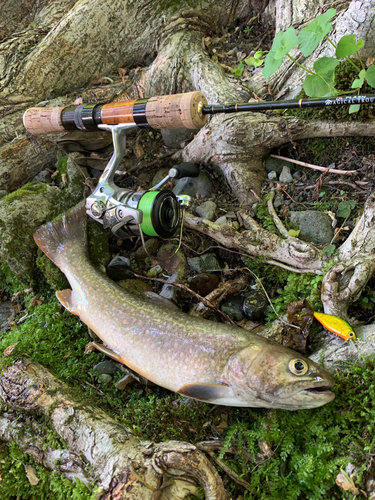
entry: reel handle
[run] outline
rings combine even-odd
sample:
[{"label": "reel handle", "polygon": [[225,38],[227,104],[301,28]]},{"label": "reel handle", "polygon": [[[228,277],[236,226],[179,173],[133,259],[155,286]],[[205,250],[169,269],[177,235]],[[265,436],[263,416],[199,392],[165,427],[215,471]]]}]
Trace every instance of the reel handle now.
[{"label": "reel handle", "polygon": [[195,164],[190,162],[185,162],[178,165],[173,166],[169,173],[169,177],[172,177],[171,172],[173,169],[177,173],[173,172],[173,178],[178,179],[180,179],[186,177],[198,177],[200,172],[198,165]]}]

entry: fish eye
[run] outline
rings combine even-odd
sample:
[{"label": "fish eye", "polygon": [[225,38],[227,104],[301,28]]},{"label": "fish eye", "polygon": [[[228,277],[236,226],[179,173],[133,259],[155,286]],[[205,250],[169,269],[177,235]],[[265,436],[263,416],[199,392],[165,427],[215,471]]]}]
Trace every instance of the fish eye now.
[{"label": "fish eye", "polygon": [[349,332],[348,335],[350,337],[354,337],[354,332]]},{"label": "fish eye", "polygon": [[292,359],[289,363],[289,368],[292,373],[296,375],[303,375],[307,373],[308,369],[308,365],[304,360],[300,359]]}]

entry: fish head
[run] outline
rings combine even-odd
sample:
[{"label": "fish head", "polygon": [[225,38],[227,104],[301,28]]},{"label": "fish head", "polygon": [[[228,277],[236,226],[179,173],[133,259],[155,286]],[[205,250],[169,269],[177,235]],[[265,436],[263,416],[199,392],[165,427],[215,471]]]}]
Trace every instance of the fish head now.
[{"label": "fish head", "polygon": [[[249,402],[249,406],[257,406],[293,410],[319,407],[333,400],[335,396],[329,389],[334,385],[334,377],[315,362],[287,348],[277,344],[264,343],[263,345],[256,342],[233,355],[228,364],[230,383],[241,400]],[[250,404],[258,400],[260,404]]]}]

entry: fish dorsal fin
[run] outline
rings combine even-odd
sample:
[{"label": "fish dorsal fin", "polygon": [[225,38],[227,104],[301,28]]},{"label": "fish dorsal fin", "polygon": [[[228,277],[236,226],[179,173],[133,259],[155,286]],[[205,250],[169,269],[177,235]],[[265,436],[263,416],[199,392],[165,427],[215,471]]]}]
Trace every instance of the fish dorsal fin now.
[{"label": "fish dorsal fin", "polygon": [[76,315],[78,314],[75,308],[73,303],[72,290],[70,289],[64,289],[66,290],[58,291],[56,292],[56,296],[61,304],[69,311],[73,314]]},{"label": "fish dorsal fin", "polygon": [[232,396],[232,389],[228,386],[219,384],[211,383],[193,383],[189,384],[186,384],[176,391],[181,395],[209,402],[214,401],[218,399],[225,399]]}]

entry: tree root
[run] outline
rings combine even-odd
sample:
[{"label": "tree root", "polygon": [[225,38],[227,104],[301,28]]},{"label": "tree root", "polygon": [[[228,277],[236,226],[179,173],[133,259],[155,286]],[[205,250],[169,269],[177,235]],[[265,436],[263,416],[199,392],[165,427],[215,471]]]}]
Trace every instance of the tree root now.
[{"label": "tree root", "polygon": [[[0,435],[5,440],[14,439],[28,454],[47,467],[88,481],[93,481],[106,492],[102,498],[108,500],[116,498],[115,493],[125,495],[129,499],[171,500],[185,498],[196,491],[196,480],[201,483],[205,491],[207,500],[222,500],[226,499],[224,487],[218,474],[207,458],[194,446],[188,443],[171,441],[166,443],[156,444],[149,442],[141,443],[132,436],[129,430],[116,422],[98,408],[90,408],[76,401],[65,384],[53,377],[45,368],[34,362],[19,360],[0,377],[0,397],[9,407],[22,413],[48,416],[54,429],[65,442],[69,451],[59,451],[48,448],[44,453],[39,439],[34,439],[36,435],[26,433],[23,425],[12,422],[10,414],[3,414],[0,420]],[[62,458],[65,462],[57,467],[52,457]],[[86,472],[90,465],[91,475]]]}]

